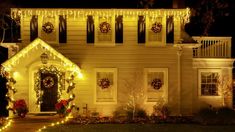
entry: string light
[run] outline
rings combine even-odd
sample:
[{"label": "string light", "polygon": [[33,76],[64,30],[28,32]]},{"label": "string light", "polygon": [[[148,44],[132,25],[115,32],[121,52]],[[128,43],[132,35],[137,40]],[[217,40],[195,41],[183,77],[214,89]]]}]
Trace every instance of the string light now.
[{"label": "string light", "polygon": [[164,16],[168,15],[177,17],[181,17],[185,22],[189,22],[190,13],[190,9],[189,8],[183,9],[45,9],[47,10],[40,8],[36,9],[28,8],[12,8],[11,12],[11,16],[14,18],[19,17],[17,16],[21,15],[25,17],[29,17],[33,15],[44,16],[49,16],[49,17],[53,16],[64,15],[73,17],[75,20],[75,18],[86,17],[87,15],[91,15],[105,17],[113,16],[122,15],[125,17],[132,17],[140,15],[149,16],[149,15],[158,16]]},{"label": "string light", "polygon": [[6,129],[11,126],[12,122],[13,121],[8,118],[6,118],[6,122],[5,125],[0,128],[0,132],[4,131]]},{"label": "string light", "polygon": [[9,72],[13,69],[11,68],[16,65],[15,62],[17,62],[19,60],[24,58],[24,56],[37,47],[40,46],[49,52],[54,56],[55,56],[60,59],[62,64],[66,65],[65,70],[72,71],[74,72],[76,76],[81,77],[81,71],[79,67],[71,61],[58,52],[49,45],[44,42],[44,41],[39,38],[38,38],[33,41],[33,42],[23,49],[16,54],[16,55],[9,59],[5,62],[2,65],[7,72]]}]

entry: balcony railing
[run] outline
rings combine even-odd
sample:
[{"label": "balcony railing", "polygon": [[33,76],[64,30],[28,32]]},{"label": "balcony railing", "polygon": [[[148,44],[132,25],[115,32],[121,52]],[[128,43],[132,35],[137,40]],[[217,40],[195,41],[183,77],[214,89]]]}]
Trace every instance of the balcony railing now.
[{"label": "balcony railing", "polygon": [[231,37],[194,37],[192,38],[198,42],[198,43],[203,44],[200,47],[196,48],[193,49],[193,57],[196,58],[231,58]]}]

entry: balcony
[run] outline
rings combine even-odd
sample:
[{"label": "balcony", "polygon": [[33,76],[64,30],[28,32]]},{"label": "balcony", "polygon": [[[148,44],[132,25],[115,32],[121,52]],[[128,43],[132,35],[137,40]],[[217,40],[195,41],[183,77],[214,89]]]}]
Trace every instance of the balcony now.
[{"label": "balcony", "polygon": [[201,46],[193,49],[193,57],[196,58],[231,58],[231,41],[232,37],[196,37],[198,36],[192,38],[197,41],[197,42],[201,44]]}]

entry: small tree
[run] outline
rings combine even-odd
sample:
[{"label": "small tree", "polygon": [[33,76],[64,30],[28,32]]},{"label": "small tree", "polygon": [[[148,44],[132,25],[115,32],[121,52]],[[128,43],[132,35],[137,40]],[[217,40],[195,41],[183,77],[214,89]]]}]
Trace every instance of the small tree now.
[{"label": "small tree", "polygon": [[132,120],[136,119],[135,118],[136,113],[138,109],[139,109],[145,98],[144,93],[144,88],[143,88],[141,83],[144,83],[140,80],[143,80],[141,75],[137,73],[135,73],[132,80],[125,80],[125,87],[128,91],[127,90],[128,100],[126,104],[125,110],[127,111],[131,111],[132,115]]},{"label": "small tree", "polygon": [[227,76],[220,76],[217,81],[218,92],[222,97],[223,103],[222,101],[223,108],[226,104],[225,103],[226,96],[227,97],[231,96],[232,92],[232,83],[231,79]]}]

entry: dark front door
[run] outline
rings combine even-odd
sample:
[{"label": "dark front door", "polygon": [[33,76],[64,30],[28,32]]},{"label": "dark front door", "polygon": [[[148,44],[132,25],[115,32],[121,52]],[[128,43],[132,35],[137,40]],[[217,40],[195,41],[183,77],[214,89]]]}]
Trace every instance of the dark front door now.
[{"label": "dark front door", "polygon": [[43,92],[42,98],[41,111],[42,112],[56,111],[55,110],[55,104],[57,103],[58,81],[58,76],[57,78],[56,74],[48,73],[41,73],[41,88]]}]

